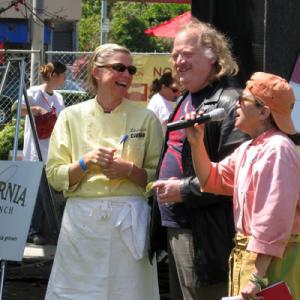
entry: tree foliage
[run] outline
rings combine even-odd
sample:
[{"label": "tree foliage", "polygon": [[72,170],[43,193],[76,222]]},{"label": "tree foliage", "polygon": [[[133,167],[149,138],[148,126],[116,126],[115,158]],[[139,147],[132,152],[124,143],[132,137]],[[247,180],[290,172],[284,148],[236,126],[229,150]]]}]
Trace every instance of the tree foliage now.
[{"label": "tree foliage", "polygon": [[[128,47],[131,51],[138,52],[170,52],[172,41],[164,38],[150,37],[144,34],[144,30],[150,27],[154,26],[179,15],[184,12],[190,10],[190,5],[184,4],[165,4],[138,2],[115,1],[108,6],[108,15],[110,22],[109,42],[117,43]],[[81,51],[93,50],[99,44],[100,36],[100,26],[101,4],[100,0],[91,1],[83,0],[82,9],[82,18],[79,24],[79,46]]]},{"label": "tree foliage", "polygon": [[97,15],[100,17],[101,13],[101,0],[82,0],[82,12],[81,17],[84,19],[92,16]]},{"label": "tree foliage", "polygon": [[[9,122],[1,129],[0,130],[0,160],[8,160],[9,156],[9,151],[14,149],[13,148],[16,122],[15,118]],[[18,140],[18,148],[20,151],[23,147],[24,126],[24,118],[21,118],[20,123],[19,133]]]},{"label": "tree foliage", "polygon": [[82,51],[89,51],[93,50],[99,45],[100,37],[100,15],[98,14],[94,14],[80,20],[78,27],[78,37],[79,35],[78,42],[79,50]]}]

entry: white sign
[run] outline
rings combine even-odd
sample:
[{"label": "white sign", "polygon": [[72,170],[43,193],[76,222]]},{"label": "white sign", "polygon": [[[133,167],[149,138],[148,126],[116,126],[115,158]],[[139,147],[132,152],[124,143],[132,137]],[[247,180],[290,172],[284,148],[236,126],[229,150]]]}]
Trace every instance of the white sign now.
[{"label": "white sign", "polygon": [[21,261],[22,259],[31,220],[35,203],[40,180],[43,168],[43,162],[15,161],[0,161],[0,259],[2,260]]},{"label": "white sign", "polygon": [[102,23],[101,31],[105,33],[108,33],[109,31],[109,25],[103,24]]},{"label": "white sign", "polygon": [[109,26],[110,22],[109,18],[105,18],[103,22],[103,25]]},{"label": "white sign", "polygon": [[108,18],[105,18],[103,21],[101,28],[101,31],[105,33],[108,33],[109,32],[110,22]]}]

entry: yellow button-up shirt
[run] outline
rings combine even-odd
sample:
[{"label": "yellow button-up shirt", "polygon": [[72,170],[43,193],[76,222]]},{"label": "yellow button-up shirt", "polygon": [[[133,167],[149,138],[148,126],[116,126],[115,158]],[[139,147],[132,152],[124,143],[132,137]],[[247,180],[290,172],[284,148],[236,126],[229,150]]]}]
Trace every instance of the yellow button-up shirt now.
[{"label": "yellow button-up shirt", "polygon": [[128,100],[124,100],[119,106],[109,113],[105,113],[102,108],[94,99],[66,108],[60,115],[51,136],[46,171],[49,182],[56,190],[63,191],[66,197],[99,197],[118,196],[143,195],[145,190],[127,178],[121,178],[110,180],[101,172],[101,168],[94,168],[88,172],[86,177],[81,182],[74,186],[70,187],[68,171],[70,165],[81,158],[84,154],[98,148],[99,146],[110,147],[117,149],[115,155],[132,162],[137,166],[146,170],[148,177],[148,182],[155,179],[155,174],[163,141],[163,136],[160,123],[152,112]]}]

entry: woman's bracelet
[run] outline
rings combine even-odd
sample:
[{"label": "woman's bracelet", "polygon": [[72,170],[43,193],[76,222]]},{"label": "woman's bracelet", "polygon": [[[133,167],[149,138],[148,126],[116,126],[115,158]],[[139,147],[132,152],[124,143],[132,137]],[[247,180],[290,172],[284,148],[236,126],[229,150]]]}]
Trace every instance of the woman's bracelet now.
[{"label": "woman's bracelet", "polygon": [[253,273],[251,273],[249,281],[253,283],[259,287],[261,289],[265,288],[267,285],[265,279]]},{"label": "woman's bracelet", "polygon": [[79,161],[79,165],[81,169],[85,172],[88,172],[88,168],[83,159],[84,158],[80,158]]},{"label": "woman's bracelet", "polygon": [[132,174],[134,166],[134,163],[132,162],[130,162],[131,166],[130,165],[130,169],[127,175],[127,177],[130,177]]}]

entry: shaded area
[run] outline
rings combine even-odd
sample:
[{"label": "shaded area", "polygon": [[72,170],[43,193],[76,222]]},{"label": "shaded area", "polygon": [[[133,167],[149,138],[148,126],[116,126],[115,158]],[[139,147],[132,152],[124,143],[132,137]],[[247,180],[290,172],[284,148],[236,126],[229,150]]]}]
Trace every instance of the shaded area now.
[{"label": "shaded area", "polygon": [[242,1],[234,0],[192,0],[192,14],[201,20],[210,22],[229,37],[233,44],[233,52],[240,66],[240,71],[239,78],[242,84],[248,79],[251,73],[264,70],[281,76],[289,80],[299,53],[300,45],[300,25],[299,20],[300,1],[296,0],[285,1],[279,0],[268,1],[256,0],[246,0]]},{"label": "shaded area", "polygon": [[19,300],[23,299],[30,300],[40,300],[44,299],[45,294],[53,260],[52,258],[46,259],[39,259],[24,259],[23,262],[18,263],[14,262],[8,262],[6,269],[6,274],[5,278],[4,287],[3,300]]},{"label": "shaded area", "polygon": [[[55,247],[54,245],[38,246],[28,244],[24,252],[24,257],[22,262],[8,262],[6,268],[6,273],[4,287],[3,300],[43,300],[45,296],[48,281],[52,266]],[[158,264],[160,296],[160,300],[170,300],[169,293],[168,266],[168,258],[166,252],[160,256]]]}]

